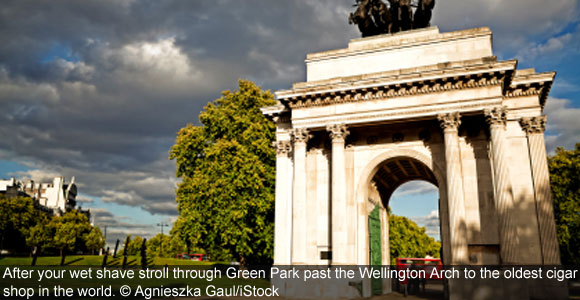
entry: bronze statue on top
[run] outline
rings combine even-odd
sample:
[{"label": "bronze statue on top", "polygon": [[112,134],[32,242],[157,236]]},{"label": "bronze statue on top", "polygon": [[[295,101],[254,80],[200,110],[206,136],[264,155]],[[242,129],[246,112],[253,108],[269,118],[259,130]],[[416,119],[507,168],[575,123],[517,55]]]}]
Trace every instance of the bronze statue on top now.
[{"label": "bronze statue on top", "polygon": [[[363,36],[364,37],[387,33],[394,33],[412,29],[429,27],[433,9],[435,4],[435,0],[418,0],[418,3],[412,5],[411,0],[388,0],[389,7],[381,0],[356,0],[357,10],[349,15],[349,24],[357,24]],[[415,13],[413,14],[412,7],[416,7]]]}]

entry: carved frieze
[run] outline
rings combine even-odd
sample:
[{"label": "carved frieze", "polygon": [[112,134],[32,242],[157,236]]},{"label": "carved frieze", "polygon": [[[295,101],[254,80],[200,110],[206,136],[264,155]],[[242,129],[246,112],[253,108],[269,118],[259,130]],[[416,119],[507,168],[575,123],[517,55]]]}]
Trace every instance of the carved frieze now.
[{"label": "carved frieze", "polygon": [[283,99],[280,100],[287,101],[291,108],[300,108],[330,105],[333,104],[375,100],[385,98],[392,98],[416,95],[474,88],[502,85],[505,75],[500,72],[490,74],[468,75],[449,78],[444,78],[429,80],[420,80],[412,82],[366,88],[360,88],[338,92],[326,92]]},{"label": "carved frieze", "polygon": [[528,96],[534,96],[541,95],[543,91],[543,87],[533,86],[518,86],[518,87],[510,89],[506,91],[505,96],[506,98],[510,98]]}]

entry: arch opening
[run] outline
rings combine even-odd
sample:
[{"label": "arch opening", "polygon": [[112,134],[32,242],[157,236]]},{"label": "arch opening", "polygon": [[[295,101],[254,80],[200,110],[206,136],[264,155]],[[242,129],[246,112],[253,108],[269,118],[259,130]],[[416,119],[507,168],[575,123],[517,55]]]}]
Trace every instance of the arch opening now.
[{"label": "arch opening", "polygon": [[[368,234],[369,264],[373,265],[382,260],[384,264],[393,264],[396,258],[415,258],[419,259],[428,258],[435,259],[444,257],[443,250],[445,209],[442,199],[446,198],[444,183],[440,184],[442,178],[441,173],[437,174],[436,164],[421,156],[415,157],[400,155],[388,157],[381,162],[376,163],[369,175],[367,198],[368,224]],[[389,215],[388,208],[396,204],[391,200],[414,201],[408,196],[401,196],[399,191],[409,194],[413,194],[413,186],[417,188],[417,182],[423,182],[423,187],[430,192],[422,204],[428,202],[428,208],[420,207],[415,204],[405,203],[408,207],[407,212],[392,211]],[[374,295],[386,289],[400,291],[400,286],[395,282],[387,282],[371,281],[371,290]],[[427,287],[429,292],[441,293],[443,286],[439,283],[429,283]],[[400,249],[394,248],[402,243],[408,243],[417,247],[406,247]],[[382,207],[381,217],[377,217],[376,211]],[[420,227],[425,227],[425,232],[422,233]],[[409,214],[410,211],[416,211],[414,215]],[[396,243],[392,243],[392,239],[397,239]],[[419,215],[424,220],[418,220]],[[381,224],[377,225],[377,218]],[[414,234],[408,234],[411,230]],[[437,263],[435,260],[429,263]],[[422,291],[425,292],[425,284]],[[417,289],[412,293],[418,293]],[[407,236],[403,236],[406,232]]]},{"label": "arch opening", "polygon": [[[444,204],[445,192],[441,189],[436,176],[430,167],[426,165],[424,161],[408,156],[393,156],[381,162],[374,168],[368,189],[368,212],[375,205],[379,204],[384,210],[385,215],[383,221],[387,223],[391,222],[386,208],[391,208],[391,214],[407,219],[420,227],[426,227],[425,234],[429,237],[442,244],[444,240],[443,220],[446,215]],[[391,246],[389,232],[390,225],[386,224],[380,234],[385,241],[383,245],[390,250],[382,253],[389,258],[383,260],[392,263],[391,252],[398,253],[398,251],[391,251]],[[442,253],[437,253],[439,258],[445,257]],[[421,192],[429,190],[428,194]],[[393,198],[398,202],[392,203]],[[412,197],[413,192],[417,197]],[[426,196],[418,196],[422,194]]]},{"label": "arch opening", "polygon": [[419,160],[409,157],[396,157],[387,160],[380,164],[372,178],[372,182],[376,187],[379,193],[384,206],[387,207],[390,199],[394,192],[402,185],[409,182],[419,180],[423,180],[439,187],[436,177],[429,167]]}]

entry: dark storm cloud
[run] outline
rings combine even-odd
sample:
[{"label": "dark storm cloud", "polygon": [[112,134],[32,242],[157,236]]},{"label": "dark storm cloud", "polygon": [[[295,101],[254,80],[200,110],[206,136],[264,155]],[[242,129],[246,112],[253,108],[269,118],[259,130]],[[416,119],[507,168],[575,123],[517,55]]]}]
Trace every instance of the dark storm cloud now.
[{"label": "dark storm cloud", "polygon": [[3,113],[0,117],[0,146],[2,159],[24,162],[33,170],[18,175],[31,177],[43,174],[61,174],[67,177],[75,175],[80,188],[88,195],[101,197],[103,201],[142,207],[152,213],[175,215],[173,163],[167,160],[168,152],[177,131],[187,123],[197,121],[197,114],[207,102],[218,97],[221,90],[235,88],[237,78],[250,78],[269,88],[287,87],[292,81],[300,81],[304,76],[303,58],[308,51],[330,49],[344,44],[357,33],[344,21],[351,1],[291,2],[249,1],[61,1],[48,3],[40,1],[9,1],[0,8],[1,21],[0,39],[7,42],[0,50],[0,103]]},{"label": "dark storm cloud", "polygon": [[[177,130],[189,122],[197,123],[197,114],[207,102],[219,97],[221,90],[235,88],[237,78],[248,78],[269,89],[288,88],[292,82],[304,80],[304,60],[306,53],[344,47],[350,39],[359,37],[356,27],[348,25],[347,18],[354,0],[276,1],[265,0],[141,1],[86,0],[39,1],[4,1],[0,7],[0,115],[0,159],[23,162],[32,170],[20,175],[62,174],[67,177],[76,176],[81,192],[111,202],[141,207],[152,213],[175,215],[174,191],[177,181],[174,176],[174,163],[166,159]],[[432,22],[444,31],[489,25],[494,29],[495,44],[506,44],[498,50],[508,56],[521,46],[539,50],[520,54],[531,56],[546,48],[534,38],[547,39],[578,18],[578,0],[554,0],[471,1],[450,0],[438,2]],[[564,37],[548,45],[557,46]]]}]

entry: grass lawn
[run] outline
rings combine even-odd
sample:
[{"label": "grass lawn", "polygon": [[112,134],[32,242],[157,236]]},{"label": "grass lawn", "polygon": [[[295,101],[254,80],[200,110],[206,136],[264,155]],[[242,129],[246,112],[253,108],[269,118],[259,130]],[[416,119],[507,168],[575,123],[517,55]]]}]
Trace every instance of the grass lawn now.
[{"label": "grass lawn", "polygon": [[[128,285],[134,288],[138,286],[147,287],[188,287],[204,289],[209,285],[220,287],[227,287],[250,284],[256,287],[268,287],[270,282],[266,279],[247,280],[241,279],[231,279],[226,276],[224,265],[217,262],[201,262],[168,258],[153,258],[148,261],[148,268],[160,270],[167,264],[169,271],[169,278],[146,278],[140,279],[138,274],[145,271],[141,269],[141,258],[137,256],[128,256],[126,269],[121,269],[123,257],[113,258],[109,257],[106,269],[111,271],[111,273],[134,272],[134,278],[98,278],[98,273],[106,270],[101,268],[103,256],[74,256],[66,256],[65,266],[59,267],[61,257],[38,257],[36,266],[32,267],[30,265],[32,258],[28,257],[7,257],[0,259],[0,272],[4,273],[8,269],[33,270],[33,277],[28,279],[4,278],[0,281],[0,292],[12,286],[20,288],[28,288],[37,290],[40,286],[48,288],[52,291],[53,287],[58,286],[75,289],[89,287],[111,286],[114,291],[118,291],[122,285]],[[210,282],[204,278],[172,279],[173,268],[189,269],[194,268],[198,270],[213,269],[214,267],[222,270],[222,278],[215,277]],[[88,270],[91,269],[91,278],[71,278],[71,274],[76,270]],[[45,278],[41,281],[38,280],[40,272],[52,272],[48,270],[53,270],[54,274],[62,274],[62,277]],[[107,297],[96,297],[93,299],[104,299]]]}]

